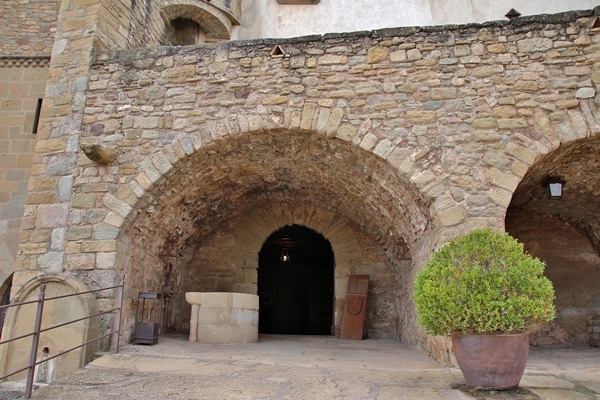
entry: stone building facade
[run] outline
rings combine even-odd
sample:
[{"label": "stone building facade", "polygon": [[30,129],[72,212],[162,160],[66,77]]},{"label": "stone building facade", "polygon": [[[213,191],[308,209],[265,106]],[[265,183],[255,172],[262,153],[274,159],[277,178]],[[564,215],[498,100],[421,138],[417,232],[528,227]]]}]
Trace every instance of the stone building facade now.
[{"label": "stone building facade", "polygon": [[[599,218],[600,128],[597,87],[600,82],[600,39],[597,9],[470,25],[395,28],[284,39],[228,40],[242,17],[240,1],[97,2],[65,0],[44,11],[47,35],[34,35],[3,59],[0,82],[7,92],[0,120],[3,147],[1,208],[6,242],[16,241],[15,220],[20,223],[18,251],[13,265],[2,270],[13,300],[30,298],[41,283],[48,283],[50,292],[59,294],[111,286],[124,274],[126,283],[122,339],[132,339],[140,290],[167,294],[166,329],[188,331],[190,310],[183,297],[186,291],[226,291],[258,294],[264,301],[268,292],[281,294],[277,287],[261,287],[261,256],[274,236],[290,227],[307,229],[321,236],[333,253],[331,288],[318,289],[309,272],[302,276],[303,286],[289,288],[304,293],[284,300],[303,304],[306,315],[320,311],[320,300],[329,297],[331,335],[338,335],[349,275],[371,276],[364,336],[372,338],[395,338],[429,352],[439,360],[450,361],[445,339],[425,336],[417,325],[412,296],[414,277],[434,250],[453,237],[477,227],[503,228],[521,240],[530,252],[547,262],[547,274],[556,286],[558,318],[531,338],[538,345],[589,345],[589,323],[600,311],[600,222]],[[114,308],[111,294],[63,306],[78,315]],[[71,337],[83,339],[112,328],[110,317],[74,328]],[[3,334],[15,336],[28,322],[28,311],[18,310],[7,315]],[[567,182],[561,200],[549,200],[543,186],[551,176]],[[44,98],[35,136],[27,130],[39,96]],[[57,352],[67,345],[62,338],[47,336],[42,346]],[[77,366],[90,356],[83,351],[70,363]],[[56,306],[51,317],[60,321],[62,307]],[[208,43],[182,46],[188,40]],[[37,82],[45,82],[44,96]]]}]

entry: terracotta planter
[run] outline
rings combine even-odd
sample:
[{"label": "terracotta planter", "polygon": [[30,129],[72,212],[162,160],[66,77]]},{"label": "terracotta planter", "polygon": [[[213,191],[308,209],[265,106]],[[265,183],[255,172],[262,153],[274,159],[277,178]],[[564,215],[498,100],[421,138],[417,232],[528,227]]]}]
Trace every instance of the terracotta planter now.
[{"label": "terracotta planter", "polygon": [[517,387],[523,374],[525,368],[529,350],[528,334],[514,334],[510,335],[498,334],[483,334],[465,335],[456,333],[451,336],[454,353],[465,380],[466,385],[473,388],[501,390],[509,390]]}]

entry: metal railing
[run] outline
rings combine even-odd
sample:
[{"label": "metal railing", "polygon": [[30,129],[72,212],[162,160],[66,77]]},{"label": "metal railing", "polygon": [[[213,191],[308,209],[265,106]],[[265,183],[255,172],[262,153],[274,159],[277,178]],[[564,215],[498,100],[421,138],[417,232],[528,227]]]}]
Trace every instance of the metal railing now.
[{"label": "metal railing", "polygon": [[[35,369],[38,365],[95,342],[108,336],[113,335],[112,346],[114,353],[118,353],[119,346],[120,324],[123,300],[124,286],[124,275],[122,275],[119,285],[93,290],[46,298],[45,296],[46,284],[40,284],[38,299],[1,306],[0,310],[6,310],[12,307],[18,307],[29,304],[37,304],[35,320],[33,332],[9,339],[0,341],[0,346],[28,337],[32,338],[31,348],[29,361],[27,366],[0,376],[0,381],[19,373],[28,370],[25,391],[25,399],[31,398],[35,375]],[[76,346],[49,357],[45,357],[41,360],[37,362],[37,354],[39,346],[40,334],[71,324],[114,312],[117,314],[114,318],[113,329],[109,332],[94,338]],[[119,289],[118,302],[118,307],[66,322],[42,329],[42,322],[44,302],[60,299],[105,291],[114,289]]]}]

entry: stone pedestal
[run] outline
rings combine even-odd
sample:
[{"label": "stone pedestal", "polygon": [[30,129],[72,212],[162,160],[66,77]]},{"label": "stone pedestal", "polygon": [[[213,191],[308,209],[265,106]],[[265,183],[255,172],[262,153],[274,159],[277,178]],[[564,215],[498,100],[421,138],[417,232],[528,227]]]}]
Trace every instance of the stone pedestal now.
[{"label": "stone pedestal", "polygon": [[258,341],[258,322],[259,296],[250,294],[219,292],[186,292],[186,301],[192,306],[190,324],[190,331],[189,342],[195,342],[219,344],[249,343]]}]

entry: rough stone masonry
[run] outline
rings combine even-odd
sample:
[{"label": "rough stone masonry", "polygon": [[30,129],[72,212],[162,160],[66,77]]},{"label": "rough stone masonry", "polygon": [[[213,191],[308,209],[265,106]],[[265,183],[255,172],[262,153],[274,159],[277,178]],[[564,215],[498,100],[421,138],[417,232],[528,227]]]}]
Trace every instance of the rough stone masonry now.
[{"label": "rough stone masonry", "polygon": [[[318,231],[330,241],[335,255],[335,326],[338,330],[348,274],[368,273],[372,280],[366,326],[371,337],[394,337],[429,350],[439,359],[448,358],[445,341],[424,336],[416,325],[411,292],[415,273],[426,262],[431,251],[455,235],[480,226],[504,227],[504,218],[518,184],[537,161],[565,143],[585,140],[598,144],[597,86],[600,82],[600,36],[593,24],[593,10],[502,22],[457,26],[408,28],[274,40],[233,41],[210,45],[93,52],[87,60],[69,57],[51,69],[48,91],[53,97],[43,114],[28,197],[14,282],[17,291],[39,277],[66,274],[94,288],[113,282],[122,271],[127,274],[124,337],[132,335],[136,292],[163,288],[167,263],[173,272],[175,292],[171,314],[173,326],[185,330],[189,314],[182,297],[186,290],[256,292],[258,252],[269,234],[287,224],[297,223]],[[117,153],[114,163],[96,163],[79,150],[82,145]],[[93,46],[90,38],[65,38],[66,46]],[[98,307],[110,308],[111,299],[103,299]]]}]

